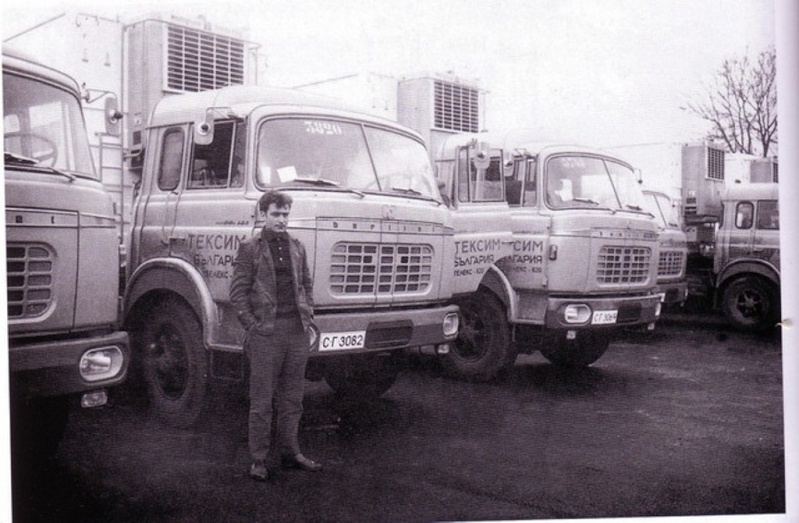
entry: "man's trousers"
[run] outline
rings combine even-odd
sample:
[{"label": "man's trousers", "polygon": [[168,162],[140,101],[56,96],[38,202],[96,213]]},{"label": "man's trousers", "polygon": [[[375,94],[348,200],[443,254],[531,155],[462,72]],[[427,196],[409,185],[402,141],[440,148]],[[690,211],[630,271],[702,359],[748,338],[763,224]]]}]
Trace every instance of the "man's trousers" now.
[{"label": "man's trousers", "polygon": [[309,350],[309,340],[298,314],[288,319],[277,318],[274,332],[269,335],[253,332],[248,337],[247,346],[250,368],[249,450],[253,460],[266,460],[270,445],[273,409],[277,410],[276,433],[280,455],[292,456],[300,453],[298,438],[298,428],[303,409],[304,379]]}]

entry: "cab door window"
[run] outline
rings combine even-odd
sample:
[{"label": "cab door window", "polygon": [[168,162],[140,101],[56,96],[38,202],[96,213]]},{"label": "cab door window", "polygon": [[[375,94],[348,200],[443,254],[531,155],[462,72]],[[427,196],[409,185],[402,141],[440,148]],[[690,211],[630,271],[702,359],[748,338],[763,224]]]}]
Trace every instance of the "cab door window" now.
[{"label": "cab door window", "polygon": [[459,149],[458,160],[458,200],[464,202],[500,202],[505,200],[505,183],[503,175],[501,157],[497,156],[492,156],[488,165],[485,169],[478,169],[472,161],[469,147]]},{"label": "cab door window", "polygon": [[735,224],[736,228],[741,229],[750,229],[753,223],[754,207],[751,202],[739,202],[736,207]]},{"label": "cab door window", "polygon": [[178,187],[181,175],[183,155],[185,140],[185,134],[183,128],[172,128],[165,131],[163,137],[158,169],[158,187],[163,191],[173,191]]},{"label": "cab door window", "polygon": [[233,159],[232,153],[234,138],[234,122],[217,122],[214,127],[214,133],[213,142],[207,145],[194,144],[193,149],[189,175],[188,188],[194,189],[224,188],[230,186],[230,176]]}]

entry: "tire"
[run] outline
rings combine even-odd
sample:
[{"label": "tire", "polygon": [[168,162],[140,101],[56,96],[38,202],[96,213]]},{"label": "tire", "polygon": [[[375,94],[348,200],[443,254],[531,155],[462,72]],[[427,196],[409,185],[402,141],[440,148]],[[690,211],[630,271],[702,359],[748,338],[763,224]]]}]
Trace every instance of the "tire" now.
[{"label": "tire", "polygon": [[136,351],[141,363],[142,373],[151,409],[157,417],[170,426],[187,429],[198,420],[204,408],[207,388],[208,361],[202,337],[202,327],[193,311],[182,301],[171,297],[157,303],[145,320]]},{"label": "tire", "polygon": [[745,276],[732,281],[724,290],[722,298],[722,307],[724,314],[731,323],[739,329],[753,331],[762,331],[774,327],[779,320],[780,310],[778,293],[774,285],[761,278],[754,276]]},{"label": "tire", "polygon": [[460,309],[460,326],[458,336],[447,354],[442,358],[445,369],[450,376],[478,381],[485,381],[496,377],[500,372],[509,368],[515,363],[517,352],[515,345],[511,342],[510,330],[504,306],[494,295],[486,292],[476,292],[468,298],[458,302]]},{"label": "tire", "polygon": [[13,399],[11,405],[11,429],[12,457],[22,466],[29,466],[50,457],[55,454],[62,439],[68,422],[70,405],[68,396],[55,396],[23,400]]},{"label": "tire", "polygon": [[610,339],[607,333],[589,332],[591,333],[579,333],[575,340],[568,340],[562,337],[545,340],[540,349],[541,354],[552,363],[560,367],[579,368],[586,367],[597,361],[609,348]]},{"label": "tire", "polygon": [[388,391],[395,382],[401,369],[393,355],[378,354],[337,357],[325,365],[323,372],[325,381],[340,398],[352,400],[370,400],[378,398]]}]

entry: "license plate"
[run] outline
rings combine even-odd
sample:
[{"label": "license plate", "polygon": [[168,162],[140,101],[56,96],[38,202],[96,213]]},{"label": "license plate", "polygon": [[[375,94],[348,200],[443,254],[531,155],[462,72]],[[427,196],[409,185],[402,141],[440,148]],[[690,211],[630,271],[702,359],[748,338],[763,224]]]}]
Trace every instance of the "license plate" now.
[{"label": "license plate", "polygon": [[617,320],[618,310],[610,310],[606,311],[593,311],[592,324],[615,324]]},{"label": "license plate", "polygon": [[366,331],[350,331],[346,332],[325,333],[321,335],[319,345],[319,351],[330,351],[356,349],[365,348],[365,337]]}]

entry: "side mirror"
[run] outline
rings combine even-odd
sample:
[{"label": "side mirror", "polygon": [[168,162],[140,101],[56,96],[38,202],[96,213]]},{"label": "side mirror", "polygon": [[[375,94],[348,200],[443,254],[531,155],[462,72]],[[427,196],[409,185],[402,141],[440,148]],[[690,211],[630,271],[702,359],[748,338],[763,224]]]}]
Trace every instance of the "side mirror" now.
[{"label": "side mirror", "polygon": [[106,134],[117,137],[121,135],[122,127],[121,122],[123,115],[118,109],[118,102],[116,96],[108,96],[105,100],[104,110],[105,118],[105,124]]},{"label": "side mirror", "polygon": [[472,162],[476,170],[483,170],[487,169],[490,164],[490,160],[489,147],[487,143],[483,142],[477,144],[477,149],[473,157]]},{"label": "side mirror", "polygon": [[505,151],[502,156],[502,168],[504,177],[508,178],[513,176],[514,167],[514,163],[512,155],[509,152]]},{"label": "side mirror", "polygon": [[207,109],[195,119],[193,137],[195,143],[199,145],[208,145],[213,142],[214,126],[214,114],[212,108]]}]

